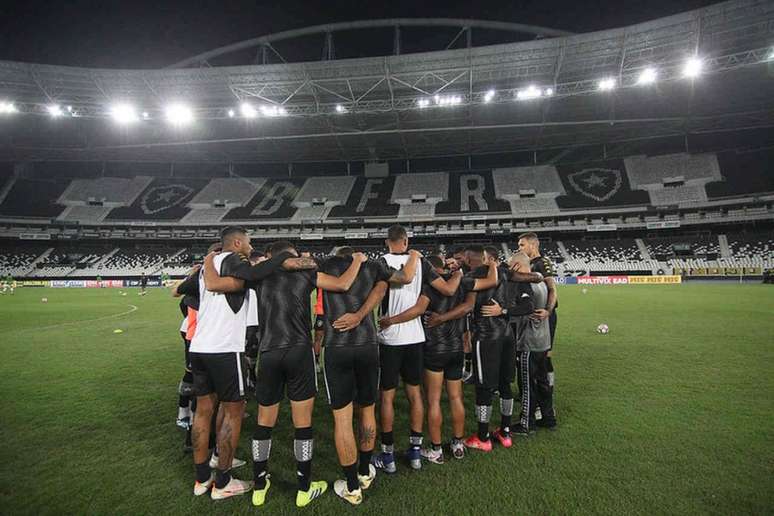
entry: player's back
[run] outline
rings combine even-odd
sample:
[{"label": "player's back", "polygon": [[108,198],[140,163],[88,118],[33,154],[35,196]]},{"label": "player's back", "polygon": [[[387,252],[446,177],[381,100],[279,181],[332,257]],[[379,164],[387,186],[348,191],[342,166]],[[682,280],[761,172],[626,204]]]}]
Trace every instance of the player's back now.
[{"label": "player's back", "polygon": [[[472,316],[473,328],[477,334],[477,338],[481,340],[496,339],[511,335],[507,317],[482,317],[481,308],[485,305],[489,305],[494,301],[503,307],[508,307],[508,289],[507,282],[508,270],[501,266],[498,270],[498,283],[493,287],[477,292],[476,300]],[[488,272],[488,266],[481,266],[471,271],[463,281],[464,285],[472,285],[474,280],[485,278]]]},{"label": "player's back", "polygon": [[[380,281],[388,281],[393,271],[382,261],[369,260],[362,264],[357,276],[347,292],[336,292],[324,291],[323,304],[323,310],[326,315],[325,330],[325,346],[351,346],[373,344],[377,342],[377,331],[373,317],[369,316],[365,317],[356,328],[347,332],[340,332],[334,329],[332,324],[344,314],[357,312],[365,302],[374,286]],[[348,269],[353,259],[349,256],[336,256],[330,258],[323,263],[320,270],[332,276],[340,276]]]},{"label": "player's back", "polygon": [[[443,323],[433,328],[425,328],[426,341],[424,350],[435,352],[455,351],[462,346],[463,319],[454,319]],[[429,302],[427,312],[433,312],[439,314],[444,314],[452,309],[464,300],[464,294],[461,287],[451,296],[445,296],[431,286],[426,284],[422,289],[422,295],[428,298]],[[451,280],[451,275],[446,275],[442,278],[447,281]]]},{"label": "player's back", "polygon": [[311,345],[311,306],[310,295],[316,284],[316,270],[290,271],[280,270],[263,280],[257,290],[258,294],[258,320],[268,322],[259,326],[261,351],[300,345]]}]

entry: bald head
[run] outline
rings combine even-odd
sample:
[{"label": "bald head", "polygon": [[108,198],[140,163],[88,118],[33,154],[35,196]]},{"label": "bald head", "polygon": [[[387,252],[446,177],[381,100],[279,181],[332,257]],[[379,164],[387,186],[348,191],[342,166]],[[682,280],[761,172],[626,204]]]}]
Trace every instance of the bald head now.
[{"label": "bald head", "polygon": [[509,268],[517,272],[530,272],[530,260],[526,253],[521,252],[517,252],[512,254],[508,261]]}]

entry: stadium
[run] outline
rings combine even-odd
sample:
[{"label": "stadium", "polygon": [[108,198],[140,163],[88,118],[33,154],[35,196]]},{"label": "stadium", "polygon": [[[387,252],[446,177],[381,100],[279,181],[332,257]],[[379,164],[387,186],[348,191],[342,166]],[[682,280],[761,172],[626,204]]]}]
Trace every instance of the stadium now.
[{"label": "stadium", "polygon": [[[356,511],[409,514],[770,513],[774,504],[773,402],[774,263],[774,3],[766,0],[731,0],[631,25],[581,33],[519,23],[450,17],[369,19],[297,28],[231,43],[158,68],[96,68],[0,60],[0,310],[2,317],[2,459],[0,511],[5,514],[147,514],[295,512],[297,452],[290,403],[281,401],[270,462],[271,490],[262,509],[247,494],[220,501],[191,494],[195,459],[175,418],[184,363],[177,290],[229,227],[245,228],[253,249],[264,252],[283,240],[322,263],[345,247],[364,253],[371,264],[383,260],[396,225],[405,228],[410,248],[445,262],[486,245],[486,255],[506,262],[519,253],[522,237],[535,233],[556,282],[556,345],[549,356],[556,428],[528,434],[487,454],[468,447],[463,460],[423,461],[420,472],[398,455],[406,450],[413,402],[396,389],[394,419],[397,474],[378,472]],[[351,508],[334,493],[334,481],[342,478],[327,380],[321,372],[314,402],[314,477],[331,485],[306,511],[327,515]],[[249,393],[235,456],[248,462],[233,475],[250,481],[258,433],[256,393]],[[465,436],[475,434],[482,407],[473,385],[464,386]],[[383,38],[385,51],[351,57],[346,46]],[[445,451],[453,417],[442,395]],[[502,386],[491,404],[493,430],[502,410]],[[440,46],[410,41],[419,32],[433,34]],[[312,47],[307,56],[285,50]],[[376,454],[385,436],[376,434]]]}]

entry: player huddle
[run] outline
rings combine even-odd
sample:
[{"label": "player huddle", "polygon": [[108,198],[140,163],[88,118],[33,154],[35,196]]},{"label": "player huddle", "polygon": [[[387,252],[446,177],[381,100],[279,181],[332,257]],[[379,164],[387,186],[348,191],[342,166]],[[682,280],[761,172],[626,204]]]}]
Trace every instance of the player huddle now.
[{"label": "player huddle", "polygon": [[[271,486],[269,470],[273,431],[281,402],[287,396],[291,405],[298,484],[296,505],[303,508],[327,490],[326,481],[312,481],[314,399],[318,390],[315,351],[312,339],[310,296],[315,289],[322,298],[322,314],[314,326],[322,335],[322,385],[334,415],[334,441],[344,478],[333,483],[334,493],[355,506],[361,503],[379,468],[389,474],[397,470],[393,424],[396,390],[402,379],[409,404],[409,436],[406,457],[412,469],[421,469],[423,459],[436,464],[444,463],[441,399],[444,387],[451,407],[451,456],[462,460],[466,448],[490,452],[494,440],[510,448],[513,435],[526,436],[537,427],[554,428],[553,373],[549,354],[555,326],[556,293],[551,262],[540,256],[537,236],[530,233],[519,237],[519,251],[502,264],[496,248],[471,245],[452,257],[427,256],[409,249],[406,229],[393,225],[386,241],[389,252],[376,261],[345,246],[323,261],[300,255],[290,242],[275,242],[263,256],[253,252],[247,232],[238,226],[224,229],[219,253],[213,253],[173,292],[182,298],[187,369],[182,383],[178,424],[189,428],[195,466],[194,495],[222,499],[252,491],[252,505],[263,506]],[[248,383],[254,383],[258,403],[257,426],[252,437],[253,481],[244,481],[230,475],[233,468],[246,464],[233,456],[240,436]],[[463,378],[467,372],[475,386],[477,433],[464,438]],[[512,385],[518,375],[521,413],[520,421],[512,423],[514,396]],[[494,394],[500,397],[500,425],[490,431]],[[379,406],[380,453],[374,453],[377,436],[376,402]],[[423,426],[426,418],[430,443],[423,448]],[[372,313],[379,306],[378,326]],[[194,407],[192,425],[188,399]]]}]

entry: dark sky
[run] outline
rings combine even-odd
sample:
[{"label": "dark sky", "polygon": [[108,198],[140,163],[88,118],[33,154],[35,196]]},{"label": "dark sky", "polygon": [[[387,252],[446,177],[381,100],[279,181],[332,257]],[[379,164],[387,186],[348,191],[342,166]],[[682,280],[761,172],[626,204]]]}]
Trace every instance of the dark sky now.
[{"label": "dark sky", "polygon": [[[453,17],[488,19],[546,26],[574,32],[583,32],[624,26],[712,4],[718,0],[502,0],[498,2],[414,0],[372,0],[322,1],[276,0],[271,2],[231,0],[155,0],[123,0],[19,1],[7,0],[0,3],[0,59],[76,66],[118,68],[157,68],[221,45],[270,33],[324,23],[363,19],[401,17]],[[390,34],[377,32],[343,35],[336,40],[338,57],[382,54],[391,48]],[[291,60],[318,59],[321,52],[320,41],[309,39],[279,47]],[[448,34],[425,35],[421,32],[406,33],[406,48],[433,50],[442,48],[450,38]],[[508,41],[501,35],[491,36],[491,43]],[[250,59],[252,56],[234,56],[235,59]],[[481,34],[480,44],[488,37]]]}]

